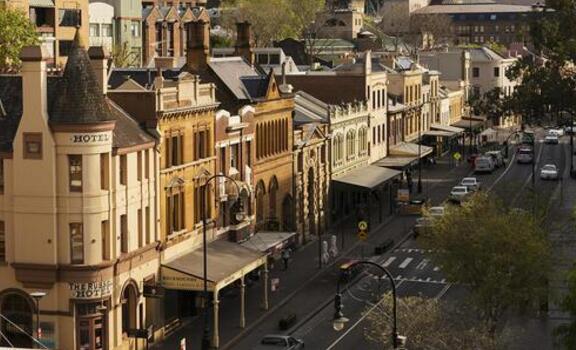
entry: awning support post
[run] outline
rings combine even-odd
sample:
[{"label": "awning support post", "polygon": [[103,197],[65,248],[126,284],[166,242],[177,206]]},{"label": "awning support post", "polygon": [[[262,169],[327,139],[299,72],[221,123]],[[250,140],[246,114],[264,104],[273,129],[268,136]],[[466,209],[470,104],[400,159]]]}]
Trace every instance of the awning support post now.
[{"label": "awning support post", "polygon": [[240,285],[240,326],[241,328],[245,328],[245,284],[244,280],[245,276],[242,276],[240,280],[241,284]]},{"label": "awning support post", "polygon": [[219,299],[218,290],[215,290],[213,296],[213,322],[212,343],[212,347],[214,348],[218,348],[219,346]]},{"label": "awning support post", "polygon": [[263,296],[262,307],[264,310],[268,310],[269,308],[268,295],[269,275],[268,269],[267,266],[267,261],[264,265],[264,269],[263,272],[264,276],[263,281]]}]

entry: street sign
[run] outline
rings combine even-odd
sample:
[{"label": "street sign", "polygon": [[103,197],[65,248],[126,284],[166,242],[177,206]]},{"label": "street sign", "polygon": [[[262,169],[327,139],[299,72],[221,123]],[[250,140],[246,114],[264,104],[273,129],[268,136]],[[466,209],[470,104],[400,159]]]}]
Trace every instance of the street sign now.
[{"label": "street sign", "polygon": [[455,152],[453,155],[453,158],[457,161],[459,161],[461,158],[462,157],[460,153],[459,152]]},{"label": "street sign", "polygon": [[368,226],[368,223],[365,221],[359,221],[358,224],[358,229],[362,231],[363,231],[367,230]]},{"label": "street sign", "polygon": [[368,235],[366,231],[359,231],[358,234],[358,238],[363,241],[365,241],[368,237]]}]

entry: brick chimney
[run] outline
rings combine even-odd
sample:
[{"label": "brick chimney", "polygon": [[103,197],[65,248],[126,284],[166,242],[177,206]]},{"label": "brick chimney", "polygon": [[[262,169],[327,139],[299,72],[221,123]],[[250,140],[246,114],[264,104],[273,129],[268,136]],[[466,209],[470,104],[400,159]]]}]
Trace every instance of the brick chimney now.
[{"label": "brick chimney", "polygon": [[187,61],[188,70],[194,73],[205,70],[209,59],[209,52],[210,48],[209,39],[209,23],[203,20],[199,20],[194,22],[189,22],[187,30],[188,30]]},{"label": "brick chimney", "polygon": [[22,61],[22,89],[24,93],[23,104],[23,118],[28,115],[40,115],[48,123],[47,92],[47,80],[46,61],[48,54],[42,46],[26,46],[21,50],[20,58]]},{"label": "brick chimney", "polygon": [[247,21],[243,22],[236,23],[237,29],[237,38],[235,48],[235,55],[244,57],[248,61],[250,65],[254,65],[255,61],[254,49],[253,44],[251,32],[251,24]]},{"label": "brick chimney", "polygon": [[100,46],[89,47],[88,53],[91,63],[93,69],[103,94],[103,95],[107,95],[108,75],[108,65],[109,53],[104,47]]}]

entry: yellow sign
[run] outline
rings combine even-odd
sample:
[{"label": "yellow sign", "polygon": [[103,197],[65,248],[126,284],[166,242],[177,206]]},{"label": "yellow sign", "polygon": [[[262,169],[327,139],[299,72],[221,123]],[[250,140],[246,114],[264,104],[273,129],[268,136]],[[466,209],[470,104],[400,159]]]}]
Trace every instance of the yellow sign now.
[{"label": "yellow sign", "polygon": [[366,231],[361,231],[359,232],[358,233],[358,237],[359,239],[364,241],[365,240],[368,238],[368,235]]},{"label": "yellow sign", "polygon": [[462,156],[461,155],[459,152],[455,152],[453,155],[453,158],[458,161],[459,160],[460,160]]},{"label": "yellow sign", "polygon": [[366,221],[360,221],[359,223],[358,221],[358,226],[359,230],[366,230],[368,227],[368,225]]}]

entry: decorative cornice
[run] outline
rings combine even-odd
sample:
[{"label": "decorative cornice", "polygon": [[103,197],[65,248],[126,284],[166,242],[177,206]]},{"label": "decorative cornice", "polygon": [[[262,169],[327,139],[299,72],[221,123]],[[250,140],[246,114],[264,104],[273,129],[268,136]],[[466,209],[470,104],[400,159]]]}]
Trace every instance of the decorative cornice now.
[{"label": "decorative cornice", "polygon": [[77,124],[50,122],[49,124],[51,129],[55,132],[95,132],[110,131],[114,130],[115,125],[116,121],[112,120],[113,121],[109,121],[94,123],[83,124],[79,123]]}]

